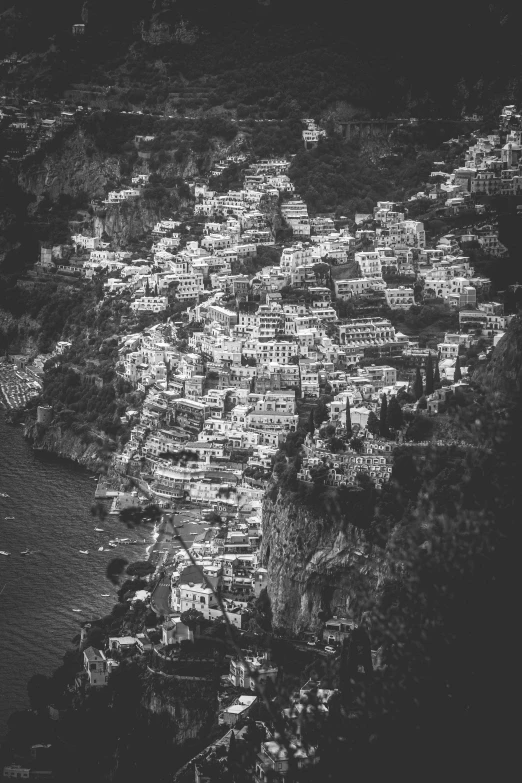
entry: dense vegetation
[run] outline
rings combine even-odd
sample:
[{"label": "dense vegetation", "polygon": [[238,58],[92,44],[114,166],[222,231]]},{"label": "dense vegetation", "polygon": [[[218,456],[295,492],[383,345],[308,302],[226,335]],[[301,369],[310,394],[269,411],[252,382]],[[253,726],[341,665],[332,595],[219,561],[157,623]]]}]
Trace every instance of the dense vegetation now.
[{"label": "dense vegetation", "polygon": [[[362,3],[349,9],[337,0],[326,0],[316,15],[303,14],[299,0],[226,0],[218,5],[211,0],[164,2],[141,0],[130,5],[119,0],[109,3],[91,0],[83,6],[59,0],[35,6],[27,0],[1,0],[0,56],[15,51],[32,56],[27,66],[4,75],[5,82],[46,88],[59,92],[72,83],[104,85],[118,101],[125,100],[152,107],[168,101],[184,110],[198,107],[247,108],[250,113],[287,118],[296,108],[303,114],[318,115],[337,101],[343,101],[376,115],[400,111],[420,116],[459,116],[461,109],[487,111],[495,102],[517,100],[521,94],[520,55],[515,35],[520,23],[520,8],[511,3],[508,9],[485,2],[440,3],[427,24],[416,28],[413,36],[408,21],[417,19],[418,7],[410,0],[401,4],[401,13],[389,6],[376,12]],[[433,69],[425,50],[428,35],[432,45],[453,52],[451,69]],[[84,18],[87,22],[86,36],[72,37],[70,25]],[[365,32],[371,30],[370,47]],[[482,52],[488,51],[487,64]]]}]

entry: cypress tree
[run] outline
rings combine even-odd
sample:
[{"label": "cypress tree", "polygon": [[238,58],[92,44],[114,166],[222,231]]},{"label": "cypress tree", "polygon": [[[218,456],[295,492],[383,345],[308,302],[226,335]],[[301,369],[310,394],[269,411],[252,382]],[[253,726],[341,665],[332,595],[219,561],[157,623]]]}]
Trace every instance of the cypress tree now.
[{"label": "cypress tree", "polygon": [[434,388],[440,388],[441,384],[440,374],[439,363],[438,359],[435,365],[434,380]]},{"label": "cypress tree", "polygon": [[401,428],[403,424],[403,417],[402,410],[395,396],[392,396],[388,407],[387,416],[387,428],[390,429],[397,430]]},{"label": "cypress tree", "polygon": [[346,422],[347,438],[350,438],[352,434],[352,426],[351,421],[350,404],[349,399],[347,396],[346,405]]},{"label": "cypress tree", "polygon": [[370,411],[367,422],[366,429],[373,435],[378,435],[380,432],[380,425],[379,420],[374,411]]},{"label": "cypress tree", "polygon": [[229,772],[232,765],[233,765],[236,759],[236,744],[235,735],[232,730],[230,737],[227,757],[227,761],[229,766]]},{"label": "cypress tree", "polygon": [[416,370],[416,374],[413,391],[416,400],[419,400],[423,395],[423,386],[421,374],[419,366]]},{"label": "cypress tree", "polygon": [[310,412],[309,423],[309,431],[312,437],[313,437],[315,430],[314,417],[314,413],[313,408]]},{"label": "cypress tree", "polygon": [[388,408],[387,399],[386,395],[382,395],[381,401],[380,416],[380,435],[383,437],[387,437],[388,432],[387,423],[387,414]]},{"label": "cypress tree", "polygon": [[434,390],[434,377],[433,362],[432,357],[430,352],[427,359],[426,368],[425,391],[426,395],[432,394]]},{"label": "cypress tree", "polygon": [[454,383],[455,383],[461,380],[462,376],[462,374],[460,366],[460,358],[461,357],[457,356],[454,373],[454,377],[453,379]]}]

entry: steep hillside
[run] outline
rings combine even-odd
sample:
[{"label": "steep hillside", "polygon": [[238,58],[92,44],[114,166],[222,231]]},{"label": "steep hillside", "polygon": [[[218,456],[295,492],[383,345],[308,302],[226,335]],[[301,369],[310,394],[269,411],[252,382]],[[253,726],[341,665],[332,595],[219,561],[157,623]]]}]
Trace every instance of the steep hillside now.
[{"label": "steep hillside", "polygon": [[[460,115],[461,110],[487,109],[492,102],[516,100],[521,91],[519,46],[520,4],[505,2],[500,7],[485,0],[462,0],[460,4],[441,2],[426,26],[419,25],[412,36],[412,20],[418,20],[418,5],[406,0],[399,7],[382,5],[377,12],[369,4],[352,4],[348,10],[344,0],[326,0],[303,13],[302,3],[295,0],[145,0],[133,2],[92,0],[74,3],[57,0],[35,4],[26,0],[3,0],[0,4],[0,57],[15,52],[23,58],[21,66],[2,65],[0,77],[8,89],[45,90],[57,94],[77,83],[105,88],[118,96],[141,93],[140,100],[150,106],[168,103],[170,96],[181,105],[218,105],[279,112],[285,117],[294,109],[317,114],[334,100],[347,100],[374,113],[410,110],[416,116]],[[427,36],[432,46],[452,51],[452,68],[433,67],[433,61],[425,56]],[[72,36],[72,23],[85,22],[85,35]],[[366,33],[371,30],[370,46]]]},{"label": "steep hillside", "polygon": [[271,602],[274,628],[284,628],[292,632],[319,628],[323,619],[336,615],[342,616],[349,612],[356,612],[377,594],[383,579],[383,552],[370,544],[364,530],[339,519],[333,509],[323,506],[322,510],[296,503],[280,490],[275,499],[266,496],[263,505],[263,533],[262,560],[268,571],[268,592]]},{"label": "steep hillside", "polygon": [[514,401],[519,401],[522,390],[522,318],[518,317],[511,322],[508,329],[495,348],[488,363],[484,366],[479,368],[473,376],[473,380],[480,384],[488,392],[500,400],[507,399]]},{"label": "steep hillside", "polygon": [[76,196],[81,193],[87,194],[92,198],[104,196],[108,183],[117,182],[120,176],[120,162],[117,156],[110,156],[89,148],[87,136],[82,129],[79,129],[61,143],[56,150],[33,160],[28,158],[19,175],[19,184],[26,191],[35,195],[38,200],[46,193],[55,201],[60,195]]}]

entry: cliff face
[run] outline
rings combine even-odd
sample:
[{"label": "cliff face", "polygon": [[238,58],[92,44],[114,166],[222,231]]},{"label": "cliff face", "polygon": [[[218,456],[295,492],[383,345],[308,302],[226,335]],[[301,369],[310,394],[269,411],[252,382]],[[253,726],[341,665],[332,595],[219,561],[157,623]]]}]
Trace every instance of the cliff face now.
[{"label": "cliff face", "polygon": [[204,681],[191,681],[173,680],[166,676],[148,672],[144,684],[144,695],[142,699],[142,705],[150,712],[158,715],[167,714],[173,719],[173,731],[172,740],[176,745],[180,745],[187,741],[205,737],[213,728],[218,711],[218,702],[216,689],[212,683]]},{"label": "cliff face", "polygon": [[279,493],[275,500],[266,497],[263,504],[262,564],[268,569],[268,594],[271,600],[274,627],[282,627],[294,633],[306,629],[315,629],[321,626],[321,617],[342,616],[348,611],[357,611],[365,598],[375,595],[384,579],[382,554],[370,549],[363,530],[331,517],[328,512],[293,504],[286,494]]},{"label": "cliff face", "polygon": [[159,220],[170,217],[172,210],[170,206],[160,206],[148,204],[144,199],[136,199],[122,204],[108,205],[106,210],[99,211],[94,215],[91,234],[100,238],[105,232],[116,246],[123,247],[129,242],[138,239],[153,228]]},{"label": "cliff face", "polygon": [[70,430],[60,425],[51,425],[47,428],[43,428],[32,421],[25,424],[24,435],[33,442],[35,448],[50,452],[58,456],[71,459],[93,471],[107,470],[109,460],[106,451],[96,443],[85,443],[81,438]]},{"label": "cliff face", "polygon": [[83,191],[90,197],[103,197],[107,183],[119,181],[120,173],[120,163],[116,156],[108,156],[92,149],[82,129],[78,128],[73,134],[65,139],[59,150],[46,155],[43,161],[36,163],[19,174],[19,184],[24,190],[34,194],[39,201],[45,191],[54,201],[61,194],[75,196]]},{"label": "cliff face", "polygon": [[480,384],[491,394],[499,400],[519,397],[522,390],[522,318],[516,317],[510,324],[505,334],[495,348],[488,363],[484,366],[477,369],[473,376],[473,380]]}]

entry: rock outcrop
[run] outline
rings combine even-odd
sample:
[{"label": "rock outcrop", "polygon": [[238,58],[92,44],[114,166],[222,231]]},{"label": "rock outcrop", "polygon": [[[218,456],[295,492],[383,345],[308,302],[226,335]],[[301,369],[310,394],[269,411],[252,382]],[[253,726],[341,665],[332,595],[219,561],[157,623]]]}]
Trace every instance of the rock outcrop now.
[{"label": "rock outcrop", "polygon": [[26,191],[35,195],[39,201],[45,192],[54,200],[62,194],[75,196],[84,191],[90,198],[103,197],[106,191],[107,182],[118,182],[120,175],[120,162],[117,156],[108,155],[95,150],[82,128],[78,127],[69,137],[65,138],[59,149],[46,155],[43,160],[29,165],[20,172],[18,180],[21,187]]},{"label": "rock outcrop", "polygon": [[120,204],[109,205],[102,211],[97,211],[93,218],[91,232],[93,236],[101,237],[105,233],[113,244],[118,247],[124,248],[127,243],[142,238],[147,239],[146,235],[156,224],[159,220],[171,217],[172,209],[168,204],[164,206],[150,204],[142,199],[136,199]]},{"label": "rock outcrop", "polygon": [[473,380],[479,384],[499,401],[520,398],[522,387],[522,318],[518,317],[513,319],[504,335],[495,347],[489,360],[484,366],[479,367],[473,376]]},{"label": "rock outcrop", "polygon": [[47,451],[61,457],[70,459],[86,467],[92,471],[106,471],[110,460],[110,456],[105,447],[96,440],[89,443],[85,442],[80,435],[75,434],[72,430],[59,424],[52,424],[48,427],[43,427],[32,420],[24,425],[24,435],[32,442],[35,449]]},{"label": "rock outcrop", "polygon": [[293,633],[319,628],[324,619],[358,612],[378,591],[384,579],[384,553],[370,546],[363,530],[345,522],[346,514],[342,520],[331,516],[325,508],[308,507],[294,501],[291,496],[280,490],[274,500],[268,493],[263,504],[263,536],[261,558],[268,571],[267,591],[271,602],[274,628],[283,628]]},{"label": "rock outcrop", "polygon": [[201,680],[187,680],[173,679],[158,673],[148,672],[143,679],[144,693],[142,700],[142,705],[153,714],[168,714],[173,722],[173,732],[172,741],[179,746],[189,740],[205,738],[215,725],[218,711],[217,690],[213,682]]}]

